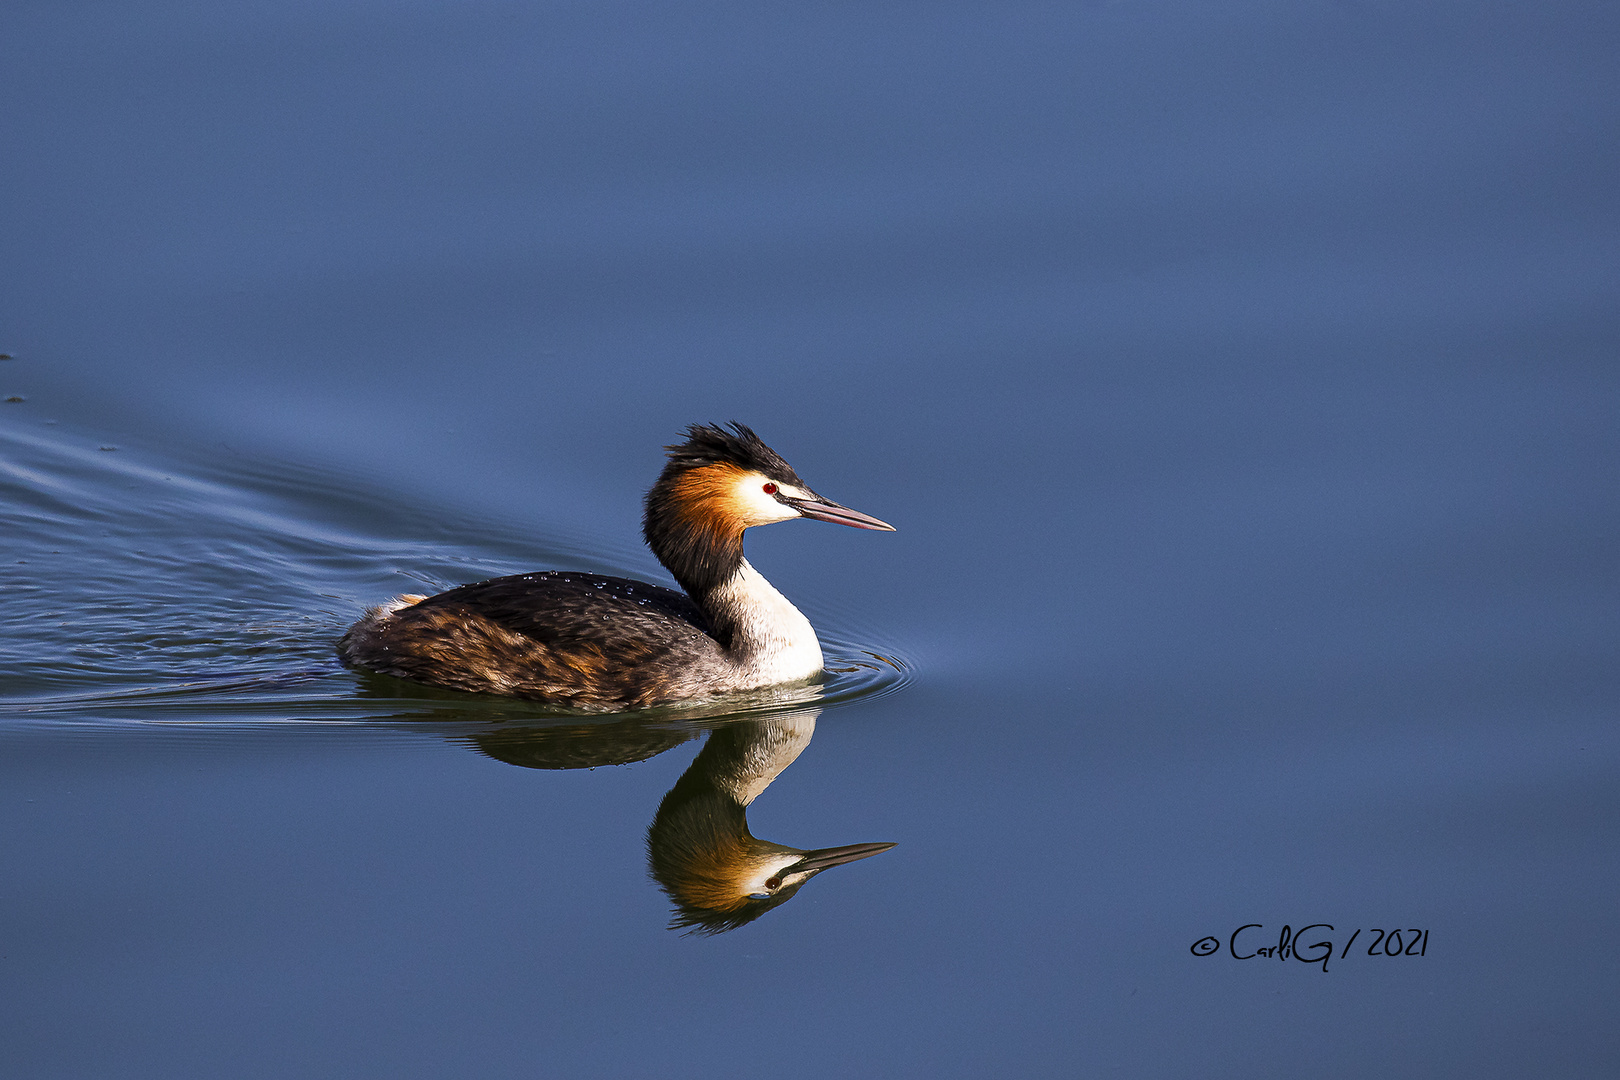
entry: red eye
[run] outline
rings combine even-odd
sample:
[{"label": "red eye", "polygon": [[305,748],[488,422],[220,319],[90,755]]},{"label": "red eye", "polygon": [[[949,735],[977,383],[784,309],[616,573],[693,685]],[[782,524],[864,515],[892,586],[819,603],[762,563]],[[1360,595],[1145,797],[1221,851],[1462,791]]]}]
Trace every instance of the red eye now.
[{"label": "red eye", "polygon": [[778,490],[778,486],[774,483],[768,482],[764,484],[762,489],[765,494],[770,495],[775,495]]}]

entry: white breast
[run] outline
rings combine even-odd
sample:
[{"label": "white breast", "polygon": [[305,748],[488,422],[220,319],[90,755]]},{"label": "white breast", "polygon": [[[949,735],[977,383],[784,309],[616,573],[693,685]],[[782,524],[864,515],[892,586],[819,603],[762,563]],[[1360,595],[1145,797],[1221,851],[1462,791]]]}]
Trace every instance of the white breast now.
[{"label": "white breast", "polygon": [[736,574],[715,593],[714,602],[732,614],[738,627],[729,652],[745,670],[746,686],[765,686],[808,679],[823,670],[823,658],[817,637],[808,619],[744,559]]}]

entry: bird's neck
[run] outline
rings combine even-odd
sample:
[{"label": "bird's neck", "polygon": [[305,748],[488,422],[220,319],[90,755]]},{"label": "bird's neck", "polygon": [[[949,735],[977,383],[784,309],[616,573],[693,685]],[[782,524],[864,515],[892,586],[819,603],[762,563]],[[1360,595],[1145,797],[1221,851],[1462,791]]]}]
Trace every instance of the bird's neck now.
[{"label": "bird's neck", "polygon": [[691,513],[680,503],[668,497],[662,480],[649,494],[647,512],[644,523],[644,538],[654,554],[685,591],[707,612],[709,607],[705,599],[736,576],[744,562],[741,528],[709,515]]},{"label": "bird's neck", "polygon": [[807,618],[745,560],[741,558],[734,573],[723,583],[694,598],[709,617],[716,637],[736,661],[757,668],[762,684],[794,681],[811,677],[822,670],[822,656],[815,632]]},{"label": "bird's neck", "polygon": [[742,528],[710,516],[682,513],[678,503],[660,497],[660,485],[649,496],[644,535],[655,555],[708,618],[710,632],[734,662],[748,668],[747,681],[756,686],[810,679],[822,670],[822,654],[810,621],[743,558]]},{"label": "bird's neck", "polygon": [[740,805],[747,807],[811,742],[819,709],[809,710],[764,720],[738,723],[714,730],[692,767],[693,772],[701,772],[715,788]]}]

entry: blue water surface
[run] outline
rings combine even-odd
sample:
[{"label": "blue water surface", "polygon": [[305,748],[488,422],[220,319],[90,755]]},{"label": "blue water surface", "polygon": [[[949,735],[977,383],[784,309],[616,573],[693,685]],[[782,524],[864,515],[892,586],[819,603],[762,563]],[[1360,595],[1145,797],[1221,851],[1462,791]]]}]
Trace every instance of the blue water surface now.
[{"label": "blue water surface", "polygon": [[[128,5],[12,0],[0,22],[0,853],[0,1072],[20,1077],[1605,1076],[1620,1070],[1620,1010],[1609,940],[1620,877],[1620,269],[1620,15],[1608,4],[1181,3],[809,4],[174,2]],[[331,644],[370,603],[509,572],[574,568],[668,582],[639,541],[640,498],[685,424],[736,419],[754,426],[819,492],[897,525],[894,535],[797,522],[751,532],[748,557],[818,625],[833,670],[825,685],[784,701],[590,720],[529,703],[437,691],[343,669]],[[808,849],[882,840],[895,848],[812,879],[793,899],[724,934],[683,934],[648,863],[648,827],[706,743],[775,725],[815,735],[746,813],[753,836]]]}]

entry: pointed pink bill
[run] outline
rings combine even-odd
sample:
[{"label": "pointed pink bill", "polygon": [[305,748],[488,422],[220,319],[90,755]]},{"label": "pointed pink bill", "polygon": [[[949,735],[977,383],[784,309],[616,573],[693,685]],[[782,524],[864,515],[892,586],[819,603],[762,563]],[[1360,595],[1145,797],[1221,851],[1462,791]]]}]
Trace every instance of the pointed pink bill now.
[{"label": "pointed pink bill", "polygon": [[785,499],[781,500],[796,508],[804,517],[869,530],[896,531],[894,527],[883,521],[819,497],[811,499]]}]

